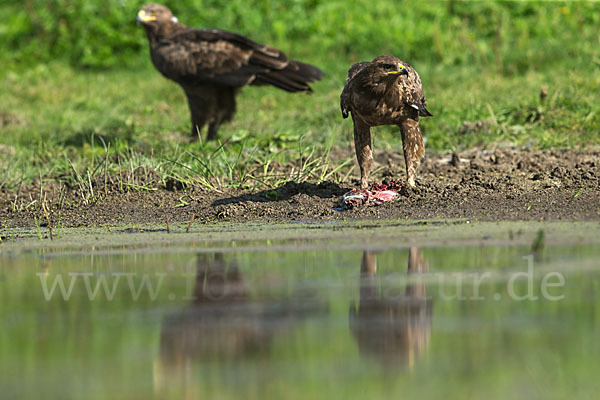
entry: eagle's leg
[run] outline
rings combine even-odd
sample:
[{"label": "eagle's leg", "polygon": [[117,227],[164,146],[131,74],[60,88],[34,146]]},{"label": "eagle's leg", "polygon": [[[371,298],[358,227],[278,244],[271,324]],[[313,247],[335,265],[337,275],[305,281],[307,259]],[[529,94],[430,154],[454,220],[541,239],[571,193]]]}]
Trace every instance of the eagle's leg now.
[{"label": "eagle's leg", "polygon": [[204,108],[204,103],[203,98],[193,93],[186,91],[186,95],[188,102],[191,117],[191,121],[192,127],[191,132],[192,140],[197,141],[201,137],[201,133],[204,126],[207,122],[208,118],[208,114]]},{"label": "eagle's leg", "polygon": [[202,130],[206,122],[205,120],[201,120],[192,118],[192,128],[191,133],[192,141],[197,141],[201,138]]},{"label": "eagle's leg", "polygon": [[361,173],[360,185],[361,189],[368,189],[368,179],[371,169],[373,161],[372,154],[371,140],[370,127],[363,121],[353,116],[354,126],[354,134],[355,150]]},{"label": "eagle's leg", "polygon": [[416,186],[416,180],[421,158],[424,156],[425,152],[422,135],[418,123],[418,119],[407,118],[399,125],[401,132],[402,140],[407,176],[407,182],[409,186],[414,187]]},{"label": "eagle's leg", "polygon": [[218,131],[221,124],[232,120],[236,110],[236,102],[235,95],[237,94],[238,88],[228,87],[219,87],[216,89],[217,105],[216,111],[215,109],[215,119],[209,122],[207,140],[216,140],[218,136]]},{"label": "eagle's leg", "polygon": [[207,138],[208,141],[215,140],[218,138],[218,130],[220,126],[220,121],[214,121],[209,123],[208,129]]}]

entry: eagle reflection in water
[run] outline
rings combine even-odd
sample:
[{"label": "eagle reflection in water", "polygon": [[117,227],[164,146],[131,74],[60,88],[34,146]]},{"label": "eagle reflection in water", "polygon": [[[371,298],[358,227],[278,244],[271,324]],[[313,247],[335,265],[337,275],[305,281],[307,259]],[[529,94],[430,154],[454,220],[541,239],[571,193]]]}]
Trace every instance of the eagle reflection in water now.
[{"label": "eagle reflection in water", "polygon": [[[180,391],[188,395],[195,390],[194,377],[191,373],[194,364],[208,365],[214,363],[226,364],[251,357],[257,359],[268,357],[271,346],[276,336],[285,334],[308,316],[327,311],[326,305],[314,292],[307,289],[293,289],[284,296],[277,294],[278,288],[266,287],[266,283],[257,278],[253,281],[246,280],[235,261],[218,252],[214,255],[200,254],[196,256],[195,282],[191,302],[165,318],[162,325],[159,357],[154,366],[155,389],[159,395]],[[277,282],[269,281],[269,284],[277,286]]]},{"label": "eagle reflection in water", "polygon": [[413,367],[417,357],[423,353],[429,344],[432,324],[432,301],[427,296],[425,283],[419,280],[417,274],[427,273],[429,268],[418,248],[412,246],[409,250],[407,274],[408,282],[402,295],[388,293],[384,290],[378,290],[376,279],[377,266],[376,255],[368,250],[364,252],[360,269],[360,287],[358,304],[351,304],[349,315],[350,329],[358,344],[360,353],[367,358],[374,358],[387,367]]}]

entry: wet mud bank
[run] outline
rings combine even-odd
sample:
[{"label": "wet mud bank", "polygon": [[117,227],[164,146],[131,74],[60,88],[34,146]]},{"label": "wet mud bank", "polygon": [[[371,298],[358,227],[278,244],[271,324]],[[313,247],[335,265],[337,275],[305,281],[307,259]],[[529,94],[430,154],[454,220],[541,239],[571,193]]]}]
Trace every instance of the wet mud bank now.
[{"label": "wet mud bank", "polygon": [[[492,151],[472,150],[459,153],[428,156],[422,166],[417,188],[404,190],[396,200],[377,206],[366,206],[340,211],[338,207],[341,196],[357,186],[357,176],[342,184],[333,183],[288,182],[277,188],[248,190],[227,188],[219,191],[211,191],[195,187],[184,188],[176,182],[165,185],[155,185],[155,190],[122,192],[114,185],[98,189],[99,196],[92,202],[84,202],[78,190],[59,183],[46,183],[42,186],[20,187],[19,192],[3,190],[0,194],[0,223],[3,228],[30,227],[52,225],[66,227],[85,227],[138,224],[188,223],[199,224],[226,222],[298,222],[365,219],[436,219],[465,218],[484,221],[517,220],[531,221],[548,220],[573,220],[600,221],[600,150],[586,150],[519,151],[511,149],[500,149]],[[371,179],[379,182],[392,179],[403,181],[405,177],[404,166],[401,154],[381,152],[374,155],[376,172]]]}]

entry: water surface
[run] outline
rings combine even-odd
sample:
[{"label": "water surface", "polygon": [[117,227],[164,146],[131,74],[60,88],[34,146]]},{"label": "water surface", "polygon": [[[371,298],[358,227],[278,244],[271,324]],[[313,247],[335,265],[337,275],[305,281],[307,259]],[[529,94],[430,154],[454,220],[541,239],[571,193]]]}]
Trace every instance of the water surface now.
[{"label": "water surface", "polygon": [[[546,234],[542,248],[532,254],[532,245],[538,228],[523,232],[519,240],[488,240],[480,233],[462,241],[451,228],[431,236],[414,235],[381,231],[377,226],[361,229],[361,235],[313,240],[304,234],[264,239],[209,242],[206,236],[178,244],[156,242],[147,246],[53,246],[6,247],[0,256],[0,398],[108,399],[187,398],[413,398],[595,398],[600,391],[600,302],[599,248],[596,228],[588,226],[582,241],[544,224]],[[489,236],[513,237],[514,227],[489,226]],[[336,228],[320,226],[323,233]]]}]

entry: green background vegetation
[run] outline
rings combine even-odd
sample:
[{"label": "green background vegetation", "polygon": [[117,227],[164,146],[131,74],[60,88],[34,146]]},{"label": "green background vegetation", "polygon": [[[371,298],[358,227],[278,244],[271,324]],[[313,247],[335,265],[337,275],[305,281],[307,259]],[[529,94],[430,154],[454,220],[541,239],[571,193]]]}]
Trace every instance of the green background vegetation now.
[{"label": "green background vegetation", "polygon": [[[0,80],[2,88],[0,95],[0,186],[11,188],[43,178],[63,180],[82,185],[101,174],[133,174],[141,165],[155,170],[162,182],[171,177],[212,187],[226,185],[275,185],[286,179],[341,180],[356,170],[349,149],[352,125],[340,117],[338,101],[348,65],[383,54],[396,55],[416,67],[420,74],[433,118],[422,120],[428,151],[451,151],[473,146],[493,147],[508,143],[524,147],[582,147],[600,144],[598,105],[600,82],[600,4],[593,2],[490,2],[366,0],[297,0],[165,1],[185,25],[232,30],[280,48],[291,57],[316,64],[326,72],[326,78],[314,86],[314,95],[290,95],[271,88],[248,88],[241,92],[236,120],[221,129],[222,143],[187,143],[189,116],[181,89],[158,74],[150,64],[144,31],[135,25],[135,15],[142,2],[123,0],[90,1],[78,0],[5,0],[0,7]],[[375,140],[376,149],[399,150],[401,140],[394,128],[378,128]],[[279,174],[293,165],[296,176]],[[547,87],[548,96],[542,100],[539,95],[542,85]]]}]

